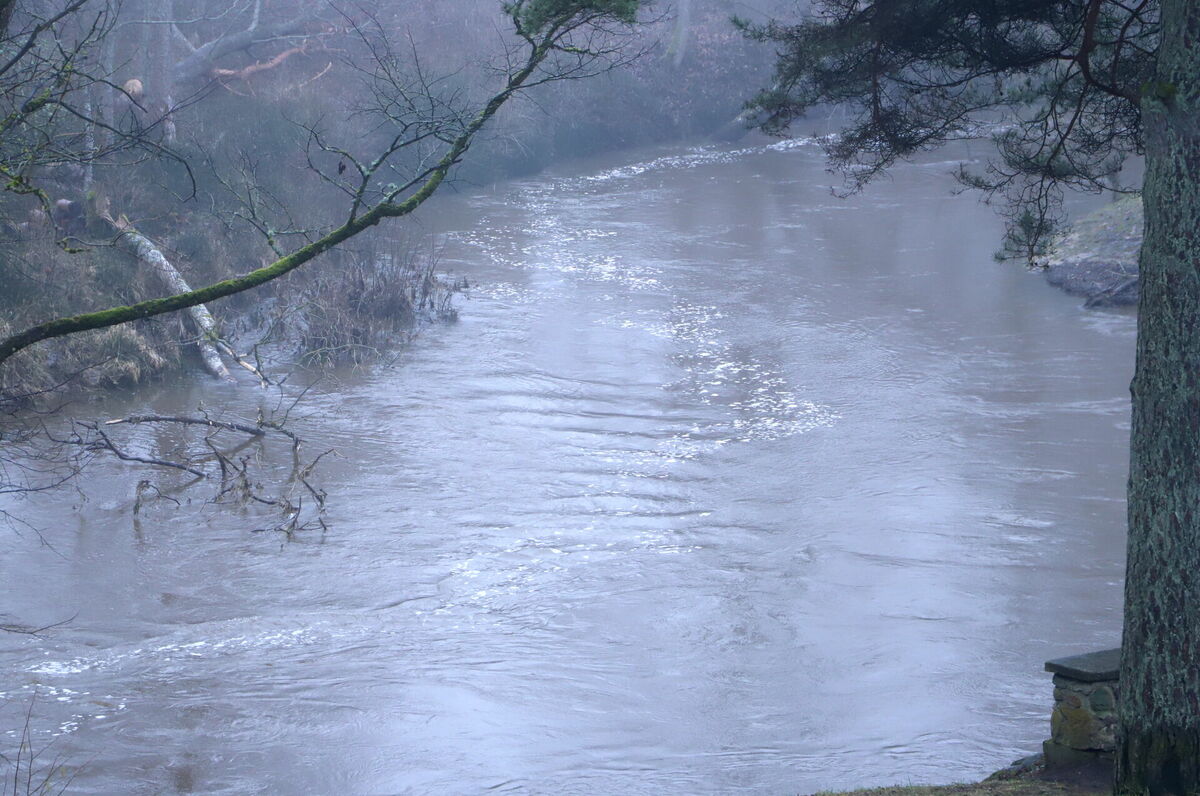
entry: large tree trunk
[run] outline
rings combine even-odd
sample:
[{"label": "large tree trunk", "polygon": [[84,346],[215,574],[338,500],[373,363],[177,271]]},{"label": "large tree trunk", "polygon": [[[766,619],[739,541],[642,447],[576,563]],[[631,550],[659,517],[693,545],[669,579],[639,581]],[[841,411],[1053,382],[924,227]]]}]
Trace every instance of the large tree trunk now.
[{"label": "large tree trunk", "polygon": [[1117,793],[1200,794],[1200,4],[1192,0],[1162,0],[1162,38],[1159,53],[1157,83],[1148,85],[1143,106],[1146,129],[1145,234],[1140,260],[1141,286],[1136,370],[1132,386],[1133,403],[1129,492],[1129,523],[1116,788]]}]

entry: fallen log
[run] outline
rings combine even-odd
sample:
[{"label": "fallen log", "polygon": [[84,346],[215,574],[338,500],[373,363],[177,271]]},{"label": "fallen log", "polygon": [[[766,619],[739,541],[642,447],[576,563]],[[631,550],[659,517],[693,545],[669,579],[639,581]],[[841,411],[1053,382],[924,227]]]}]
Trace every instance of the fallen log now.
[{"label": "fallen log", "polygon": [[288,21],[272,25],[254,26],[246,30],[222,36],[201,46],[192,48],[192,52],[173,66],[174,79],[181,84],[191,81],[213,78],[217,60],[226,55],[246,50],[256,45],[302,34],[310,30],[316,18],[315,14],[307,14]]},{"label": "fallen log", "polygon": [[[192,288],[155,243],[134,228],[123,215],[115,220],[107,210],[107,202],[102,200],[95,205],[95,216],[110,226],[117,234],[117,241],[140,262],[150,267],[171,294],[189,292]],[[228,348],[220,339],[215,319],[202,303],[186,309],[198,332],[197,346],[206,370],[213,375],[229,381],[233,380],[218,351],[218,345]],[[229,352],[235,359],[240,360],[236,355]]]},{"label": "fallen log", "polygon": [[[121,232],[120,240],[124,246],[130,250],[139,261],[151,267],[160,278],[170,293],[175,294],[189,292],[192,288],[154,243],[131,226],[126,226]],[[233,380],[216,347],[219,336],[215,319],[203,303],[186,310],[198,332],[197,346],[206,369],[213,375],[226,380]]]}]

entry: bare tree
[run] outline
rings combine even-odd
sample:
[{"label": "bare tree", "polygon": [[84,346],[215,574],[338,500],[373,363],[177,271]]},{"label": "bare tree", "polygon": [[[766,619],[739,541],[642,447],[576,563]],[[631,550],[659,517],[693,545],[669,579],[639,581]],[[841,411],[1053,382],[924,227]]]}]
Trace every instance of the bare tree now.
[{"label": "bare tree", "polygon": [[[250,200],[242,217],[261,230],[276,259],[243,275],[165,297],[47,321],[0,340],[0,363],[35,342],[89,330],[100,329],[196,306],[259,287],[290,272],[386,220],[410,215],[434,194],[465,155],[486,123],[518,93],[544,83],[587,76],[624,61],[620,34],[635,23],[637,0],[518,0],[502,6],[516,37],[497,76],[499,85],[482,104],[470,111],[437,98],[426,75],[399,70],[393,51],[377,27],[342,16],[342,21],[366,47],[368,62],[357,67],[369,79],[372,103],[360,111],[390,131],[378,151],[363,153],[327,142],[316,126],[309,126],[310,152],[320,154],[309,161],[329,186],[345,194],[345,214],[336,226],[305,235],[305,243],[289,250],[287,244],[295,230],[277,229]],[[253,25],[238,33],[215,39],[197,48],[175,70],[176,80],[183,81],[200,74],[213,75],[212,66],[194,66],[267,37],[277,39],[297,28],[258,25],[256,13]],[[64,100],[56,105],[68,110],[75,107]],[[129,224],[122,233],[137,234]],[[76,0],[75,15],[85,0]],[[88,41],[94,43],[102,37],[94,34]]]}]

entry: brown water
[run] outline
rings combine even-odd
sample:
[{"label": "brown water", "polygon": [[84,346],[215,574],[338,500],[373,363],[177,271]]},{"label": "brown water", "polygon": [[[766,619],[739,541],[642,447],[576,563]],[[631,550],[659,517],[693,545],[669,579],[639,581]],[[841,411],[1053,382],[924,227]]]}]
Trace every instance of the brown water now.
[{"label": "brown water", "polygon": [[[1132,318],[1087,312],[1018,267],[992,262],[1001,227],[971,196],[951,196],[946,163],[906,166],[861,197],[834,198],[816,146],[782,145],[647,153],[631,161],[593,163],[441,201],[420,222],[439,239],[444,266],[474,283],[458,324],[429,331],[392,366],[319,383],[295,412],[310,453],[336,446],[318,474],[329,495],[329,532],[304,531],[292,542],[260,532],[261,512],[205,504],[206,486],[178,509],[161,500],[132,517],[134,485],[147,471],[104,462],[73,492],[14,507],[42,527],[54,550],[8,532],[0,551],[1,621],[38,625],[76,617],[40,638],[0,633],[0,740],[11,753],[32,698],[33,746],[79,768],[72,793],[784,793],[889,783],[973,779],[1035,750],[1049,728],[1048,657],[1113,645],[1118,641]],[[147,389],[80,414],[193,411],[198,403],[248,417],[278,396],[199,381]],[[145,427],[133,438],[146,450],[169,450],[175,432]],[[286,470],[286,448],[256,449],[267,473]]]}]

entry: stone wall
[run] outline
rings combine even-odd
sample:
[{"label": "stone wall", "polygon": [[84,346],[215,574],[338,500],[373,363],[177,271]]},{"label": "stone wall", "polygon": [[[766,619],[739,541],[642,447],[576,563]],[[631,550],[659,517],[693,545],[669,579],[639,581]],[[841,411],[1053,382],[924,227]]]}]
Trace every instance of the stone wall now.
[{"label": "stone wall", "polygon": [[1110,757],[1115,750],[1116,710],[1118,688],[1117,669],[1119,650],[1107,651],[1049,662],[1046,668],[1054,673],[1054,706],[1051,716],[1051,738],[1044,743],[1047,765],[1075,763],[1085,758]]},{"label": "stone wall", "polygon": [[1117,681],[1082,682],[1059,675],[1053,677],[1055,705],[1051,716],[1051,735],[1053,741],[1073,749],[1112,752],[1115,748],[1116,710],[1116,697]]}]

